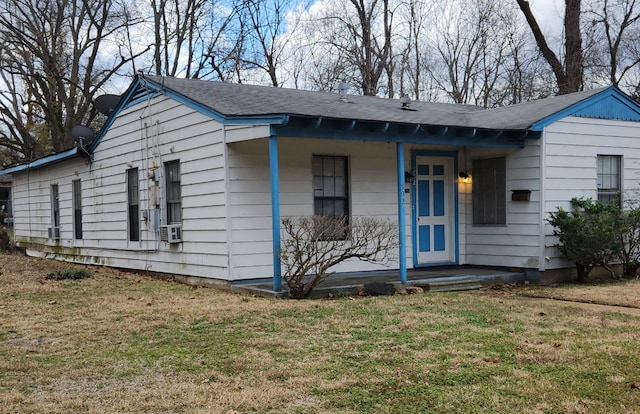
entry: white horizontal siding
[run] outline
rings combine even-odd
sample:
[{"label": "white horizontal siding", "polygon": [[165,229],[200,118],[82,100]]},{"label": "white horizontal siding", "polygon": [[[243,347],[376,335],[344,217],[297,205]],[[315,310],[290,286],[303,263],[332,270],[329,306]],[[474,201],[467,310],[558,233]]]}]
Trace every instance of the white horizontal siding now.
[{"label": "white horizontal siding", "polygon": [[226,136],[225,143],[231,143],[252,140],[271,136],[269,126],[263,125],[238,125],[236,126],[228,126],[226,129]]},{"label": "white horizontal siding", "polygon": [[85,161],[81,159],[76,159],[63,164],[62,163],[42,169],[26,172],[12,174],[14,217],[14,232],[16,239],[26,245],[33,243],[42,243],[50,245],[56,245],[48,239],[48,229],[52,224],[51,185],[57,184],[59,195],[61,239],[73,239],[73,226],[71,181],[83,178],[83,172],[86,168]]},{"label": "white horizontal siding", "polygon": [[[229,280],[226,190],[224,130],[221,124],[167,97],[158,97],[123,110],[116,118],[95,152],[93,165],[87,166],[83,160],[67,161],[25,174],[15,174],[16,190],[16,236],[26,242],[35,237],[51,244],[45,237],[51,221],[50,184],[56,182],[60,185],[61,240],[59,246],[48,250],[58,254],[76,253],[81,248],[76,260],[98,262],[120,267],[225,279]],[[155,207],[150,200],[150,185],[154,182],[146,177],[154,171],[157,178],[159,203],[164,218],[164,183],[163,162],[179,159],[181,175],[183,244],[171,245],[158,241],[158,234],[151,230],[151,222],[140,221],[142,242],[128,242],[128,215],[126,173],[129,168],[139,168],[140,211]],[[78,178],[82,180],[83,240],[74,240],[72,230],[71,181]],[[32,202],[27,207],[29,194]]]},{"label": "white horizontal siding", "polygon": [[[537,268],[539,264],[540,250],[540,233],[541,229],[540,218],[540,140],[526,140],[524,148],[515,150],[477,148],[468,150],[468,165],[470,169],[474,158],[506,157],[507,180],[506,185],[506,225],[473,225],[471,188],[468,189],[469,196],[460,198],[461,210],[468,212],[460,223],[461,231],[464,236],[464,252],[461,252],[461,262],[472,265]],[[530,202],[511,201],[512,190],[531,190]],[[471,171],[471,183],[469,187],[473,187],[473,171]]]},{"label": "white horizontal siding", "polygon": [[[280,186],[280,210],[282,218],[313,215],[313,192],[311,162],[313,155],[343,155],[349,157],[351,216],[381,216],[397,222],[396,158],[394,145],[383,143],[316,140],[310,139],[278,138]],[[268,140],[264,140],[230,144],[228,160],[229,170],[230,210],[233,246],[232,266],[234,279],[272,277],[272,262],[271,197]],[[351,261],[337,266],[335,270],[340,272],[372,270],[384,268],[379,265]],[[407,203],[407,223],[410,223],[410,209]],[[389,267],[398,269],[398,263],[394,262]]]},{"label": "white horizontal siding", "polygon": [[[597,155],[621,155],[623,160],[622,183],[624,195],[630,195],[639,188],[638,181],[640,177],[640,124],[636,122],[569,117],[547,127],[545,131],[545,154],[546,166],[544,217],[548,218],[550,213],[556,211],[558,207],[570,209],[570,200],[575,197],[597,198]],[[551,269],[574,266],[562,259],[558,251],[553,246],[557,240],[552,236],[553,229],[547,222],[544,227],[545,231],[545,255],[547,262],[546,268]]]}]

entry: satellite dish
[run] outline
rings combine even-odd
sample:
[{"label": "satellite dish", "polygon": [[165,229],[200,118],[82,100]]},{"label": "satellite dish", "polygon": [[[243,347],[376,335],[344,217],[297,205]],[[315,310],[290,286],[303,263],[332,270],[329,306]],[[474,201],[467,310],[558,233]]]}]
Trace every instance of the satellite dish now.
[{"label": "satellite dish", "polygon": [[100,96],[95,99],[94,103],[94,107],[98,109],[98,111],[107,116],[109,116],[117,106],[120,101],[121,97],[120,95],[109,94],[105,94]]},{"label": "satellite dish", "polygon": [[90,143],[93,139],[95,135],[93,131],[89,127],[82,125],[76,125],[71,130],[71,134],[74,140],[79,146],[83,146],[86,144]]}]

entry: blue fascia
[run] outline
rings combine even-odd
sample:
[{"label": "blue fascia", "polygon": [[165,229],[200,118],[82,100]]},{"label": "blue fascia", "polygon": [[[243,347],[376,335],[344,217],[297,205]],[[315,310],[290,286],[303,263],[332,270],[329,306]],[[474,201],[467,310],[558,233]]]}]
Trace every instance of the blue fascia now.
[{"label": "blue fascia", "polygon": [[574,116],[594,118],[633,121],[640,121],[640,105],[616,87],[612,86],[596,94],[534,123],[529,130],[534,131],[541,131],[547,126],[567,116]]},{"label": "blue fascia", "polygon": [[[92,143],[90,147],[89,152],[93,153],[99,144],[119,113],[124,109],[130,107],[133,103],[142,101],[142,98],[132,99],[136,94],[136,92],[140,86],[145,87],[142,82],[139,76],[134,81],[123,95],[118,104],[114,109],[105,122]],[[145,79],[144,82],[148,82]]]},{"label": "blue fascia", "polygon": [[[459,198],[457,180],[454,178],[454,263],[450,262],[421,264],[418,263],[418,248],[416,240],[417,230],[417,213],[416,208],[417,204],[416,191],[416,180],[412,183],[411,196],[411,214],[412,238],[413,236],[412,244],[413,268],[424,267],[428,267],[448,265],[455,265],[459,264]],[[458,170],[458,151],[453,151],[412,150],[411,153],[411,171],[415,173],[417,161],[417,157],[421,156],[442,157],[449,157],[453,158],[454,164],[454,176]]]},{"label": "blue fascia", "polygon": [[78,155],[78,149],[74,147],[74,148],[55,154],[50,155],[36,160],[32,162],[8,168],[4,170],[0,170],[0,175],[10,174],[44,166],[59,162],[74,157]]}]

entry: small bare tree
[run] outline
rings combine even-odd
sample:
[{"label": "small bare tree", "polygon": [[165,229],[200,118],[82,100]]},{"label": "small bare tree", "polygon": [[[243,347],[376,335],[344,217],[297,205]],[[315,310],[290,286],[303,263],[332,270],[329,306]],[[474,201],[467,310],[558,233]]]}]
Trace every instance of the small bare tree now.
[{"label": "small bare tree", "polygon": [[395,251],[399,244],[397,224],[379,218],[365,217],[353,218],[349,220],[345,217],[316,216],[282,219],[284,233],[287,237],[283,240],[280,256],[283,267],[282,279],[286,284],[290,298],[305,299],[317,285],[335,273],[331,269],[336,265],[349,259],[355,259],[372,263],[388,263],[395,259]]}]

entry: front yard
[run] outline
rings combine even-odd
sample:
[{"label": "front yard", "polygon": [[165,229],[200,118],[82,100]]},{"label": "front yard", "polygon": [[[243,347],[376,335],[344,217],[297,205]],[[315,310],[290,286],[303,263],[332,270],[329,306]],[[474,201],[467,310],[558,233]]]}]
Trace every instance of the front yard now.
[{"label": "front yard", "polygon": [[[0,411],[26,413],[112,412],[221,413],[479,413],[490,412],[557,413],[640,413],[640,283],[636,281],[584,287],[497,289],[465,293],[429,293],[404,296],[297,301],[257,298],[191,287],[107,268],[90,268],[8,254],[0,254]],[[71,268],[90,269],[93,278],[57,281],[45,279],[46,274]],[[587,305],[573,301],[607,302],[619,306]],[[560,301],[522,295],[569,299]]]}]

